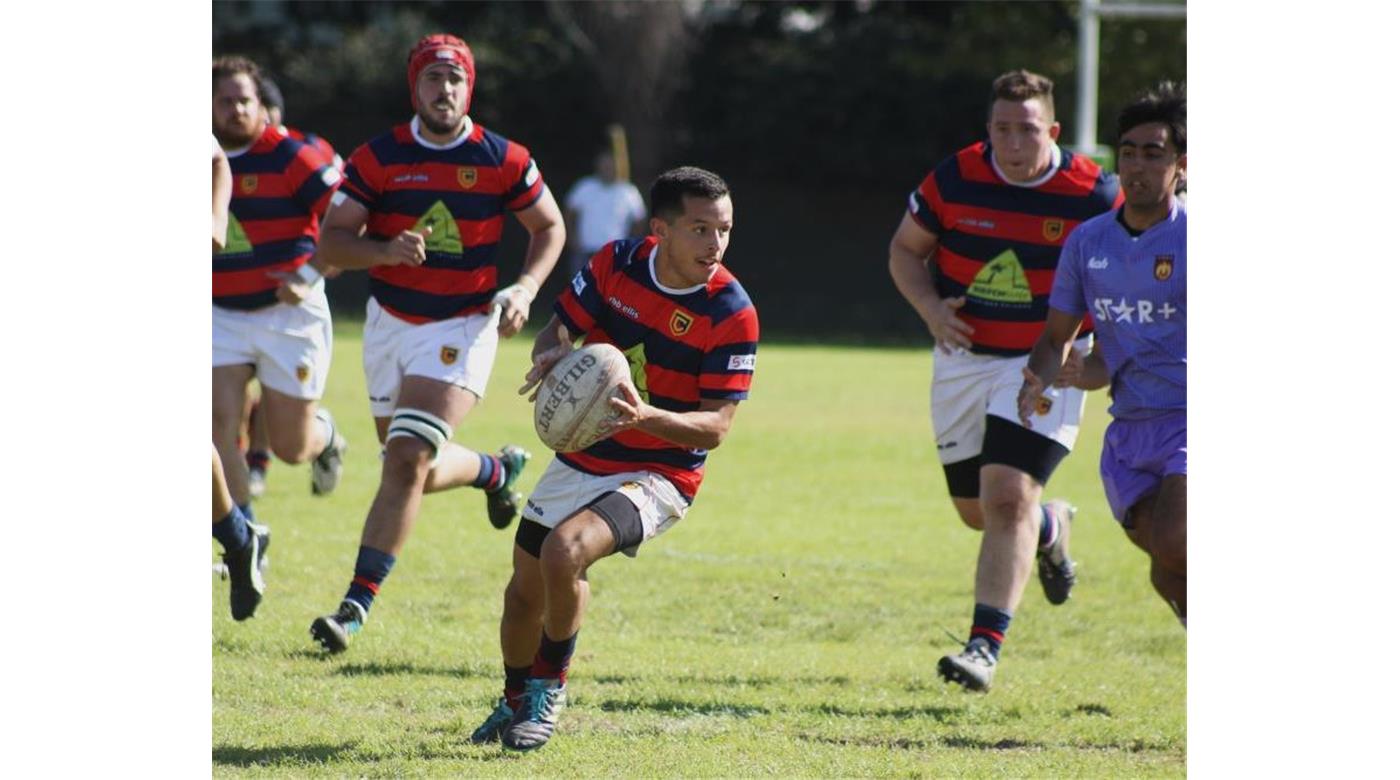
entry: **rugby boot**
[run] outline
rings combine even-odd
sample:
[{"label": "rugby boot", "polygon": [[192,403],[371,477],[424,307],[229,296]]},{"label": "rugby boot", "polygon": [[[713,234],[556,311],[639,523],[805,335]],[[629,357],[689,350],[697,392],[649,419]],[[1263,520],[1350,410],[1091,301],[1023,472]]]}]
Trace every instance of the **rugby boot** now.
[{"label": "rugby boot", "polygon": [[311,635],[324,649],[333,654],[344,652],[348,647],[351,636],[360,631],[367,618],[364,608],[354,601],[344,600],[335,614],[319,617],[311,624],[310,631]]},{"label": "rugby boot", "polygon": [[997,662],[985,638],[975,637],[967,643],[963,651],[955,655],[948,655],[941,658],[938,663],[938,672],[943,679],[962,685],[966,690],[983,691],[989,690]]},{"label": "rugby boot", "polygon": [[567,700],[565,684],[554,678],[531,678],[526,681],[526,687],[519,706],[501,736],[502,745],[508,749],[519,751],[533,750],[543,746],[551,737],[556,727],[559,715],[565,707]]},{"label": "rugby boot", "polygon": [[1046,503],[1045,509],[1057,517],[1059,526],[1057,537],[1050,547],[1037,552],[1038,577],[1048,601],[1053,605],[1060,605],[1069,599],[1076,580],[1076,564],[1069,556],[1069,541],[1071,524],[1078,509],[1062,499],[1054,499]]},{"label": "rugby boot", "polygon": [[266,547],[270,544],[270,530],[265,526],[249,523],[250,538],[248,544],[240,549],[226,552],[223,557],[223,563],[230,581],[230,606],[232,617],[238,622],[253,616],[262,599],[265,587],[262,571]]},{"label": "rugby boot", "polygon": [[506,473],[500,487],[493,491],[486,492],[488,518],[492,526],[498,529],[508,528],[519,513],[524,500],[523,494],[517,491],[512,491],[512,487],[524,469],[531,456],[529,452],[516,445],[508,445],[502,448],[498,456]]},{"label": "rugby boot", "polygon": [[316,419],[327,422],[332,432],[332,441],[311,461],[312,495],[326,495],[334,491],[340,480],[343,468],[343,457],[348,447],[348,443],[335,426],[333,418],[328,409],[320,408],[316,413]]},{"label": "rugby boot", "polygon": [[496,706],[486,719],[472,734],[470,739],[473,744],[485,744],[500,741],[503,733],[512,721],[514,714],[506,699],[502,697],[498,701]]}]

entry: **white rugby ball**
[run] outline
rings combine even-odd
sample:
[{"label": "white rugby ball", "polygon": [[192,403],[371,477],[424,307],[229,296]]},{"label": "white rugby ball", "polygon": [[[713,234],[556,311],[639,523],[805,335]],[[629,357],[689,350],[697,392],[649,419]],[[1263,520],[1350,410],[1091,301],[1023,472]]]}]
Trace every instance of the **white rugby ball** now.
[{"label": "white rugby ball", "polygon": [[560,452],[575,452],[586,448],[607,436],[607,427],[620,416],[607,401],[613,397],[624,397],[617,386],[622,383],[632,384],[630,366],[622,352],[610,344],[594,343],[575,350],[555,364],[542,382],[535,404],[535,426],[539,438],[553,450]]}]

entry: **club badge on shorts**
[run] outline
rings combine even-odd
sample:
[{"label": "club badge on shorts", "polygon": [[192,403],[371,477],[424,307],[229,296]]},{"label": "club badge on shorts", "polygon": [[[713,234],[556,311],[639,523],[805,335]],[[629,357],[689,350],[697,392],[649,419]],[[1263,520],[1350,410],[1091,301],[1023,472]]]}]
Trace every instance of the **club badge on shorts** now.
[{"label": "club badge on shorts", "polygon": [[1154,277],[1159,281],[1166,281],[1171,277],[1174,267],[1174,255],[1170,254],[1156,256],[1154,267]]},{"label": "club badge on shorts", "polygon": [[1058,241],[1064,234],[1064,230],[1065,224],[1063,220],[1057,219],[1047,219],[1043,222],[1042,231],[1043,238],[1048,241]]},{"label": "club badge on shorts", "polygon": [[239,189],[242,194],[247,195],[254,193],[257,189],[258,179],[257,175],[243,175],[239,181]]},{"label": "club badge on shorts", "polygon": [[1053,406],[1053,399],[1043,395],[1037,399],[1035,411],[1037,415],[1042,416],[1047,415],[1051,410]]},{"label": "club badge on shorts", "polygon": [[300,383],[305,384],[310,376],[310,367],[305,365],[298,365],[295,370],[297,381]]},{"label": "club badge on shorts", "polygon": [[457,183],[464,189],[472,189],[476,184],[478,177],[478,172],[476,167],[470,166],[462,166],[457,169]]},{"label": "club badge on shorts", "polygon": [[444,365],[451,365],[456,362],[458,355],[458,348],[447,346],[442,346],[440,354],[440,359]]},{"label": "club badge on shorts", "polygon": [[669,329],[672,334],[676,336],[683,336],[689,331],[694,321],[694,317],[676,308],[673,312],[669,321]]}]

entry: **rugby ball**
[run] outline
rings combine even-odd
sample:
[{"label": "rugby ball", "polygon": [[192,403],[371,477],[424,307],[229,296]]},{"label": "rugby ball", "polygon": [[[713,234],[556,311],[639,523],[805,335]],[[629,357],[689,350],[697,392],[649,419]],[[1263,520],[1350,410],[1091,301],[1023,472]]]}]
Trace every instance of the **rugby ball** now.
[{"label": "rugby ball", "polygon": [[630,365],[622,352],[610,344],[594,343],[575,350],[555,364],[543,380],[535,404],[535,425],[538,436],[551,449],[560,452],[575,452],[586,448],[607,436],[608,426],[620,416],[608,402],[611,397],[624,397],[618,385],[624,382],[631,385]]}]

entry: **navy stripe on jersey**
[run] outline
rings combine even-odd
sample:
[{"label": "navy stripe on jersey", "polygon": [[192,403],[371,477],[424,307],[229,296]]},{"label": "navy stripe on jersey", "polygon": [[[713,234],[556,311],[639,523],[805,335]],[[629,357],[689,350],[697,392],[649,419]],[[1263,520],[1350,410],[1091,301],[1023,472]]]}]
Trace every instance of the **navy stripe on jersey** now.
[{"label": "navy stripe on jersey", "polygon": [[706,451],[697,451],[680,448],[650,449],[627,447],[610,438],[601,441],[589,447],[585,451],[588,455],[609,460],[633,463],[656,463],[681,469],[691,470],[697,469],[704,464]]},{"label": "navy stripe on jersey", "polygon": [[[1007,306],[999,306],[995,304],[969,298],[962,311],[985,317],[993,317],[997,320],[1011,322],[1044,322],[1048,316],[1048,295],[1034,297],[1030,303]],[[937,278],[936,287],[940,296],[944,298],[960,297],[967,292],[968,287],[946,277]],[[973,351],[980,353],[983,345],[979,345]],[[1024,349],[1017,354],[1026,354]]]},{"label": "navy stripe on jersey", "polygon": [[393,285],[374,277],[370,277],[369,289],[371,294],[381,304],[396,311],[407,312],[439,320],[460,316],[463,310],[473,307],[485,305],[494,297],[494,289],[472,294],[436,295]]},{"label": "navy stripe on jersey", "polygon": [[469,140],[449,149],[435,149],[424,146],[412,140],[405,143],[398,140],[393,132],[386,133],[370,141],[368,146],[381,166],[410,165],[427,162],[439,162],[457,165],[500,166],[505,160],[507,149],[503,138],[483,128],[482,141],[474,144]]},{"label": "navy stripe on jersey", "polygon": [[503,196],[428,190],[392,190],[381,195],[376,206],[376,211],[385,214],[400,214],[416,219],[428,211],[437,201],[442,201],[456,220],[485,220],[503,214]]},{"label": "navy stripe on jersey", "polygon": [[[233,198],[230,209],[239,222],[284,219],[303,218],[307,217],[307,206],[298,200],[281,197],[249,197],[245,198]],[[308,183],[315,177],[308,178]]]},{"label": "navy stripe on jersey", "polygon": [[[1103,213],[1106,203],[1111,203],[1116,187],[1101,180],[1095,187],[1092,195],[1072,197],[1023,187],[1017,187],[999,183],[972,182],[962,178],[958,167],[956,163],[941,165],[935,170],[935,181],[944,202],[1046,217],[1083,221]],[[1065,153],[1066,162],[1071,155]],[[944,226],[946,234],[951,232]]]},{"label": "navy stripe on jersey", "polygon": [[286,258],[314,253],[316,246],[315,241],[308,237],[303,236],[296,239],[272,242],[256,245],[252,252],[214,255],[213,268],[215,272],[230,271],[242,271],[282,263]]},{"label": "navy stripe on jersey", "polygon": [[273,148],[263,153],[255,154],[247,152],[230,158],[231,169],[235,175],[270,174],[278,174],[283,173],[303,143],[290,138],[285,138]]},{"label": "navy stripe on jersey", "polygon": [[221,296],[214,299],[214,305],[220,308],[247,311],[255,310],[278,303],[275,290],[266,290],[261,292],[244,295]]},{"label": "navy stripe on jersey", "polygon": [[945,247],[950,251],[968,258],[979,258],[995,256],[1008,249],[1013,249],[1022,267],[1027,270],[1053,270],[1057,267],[1061,249],[1057,246],[1029,243],[998,237],[976,235],[956,230],[946,230],[940,237],[941,246]]}]

